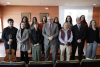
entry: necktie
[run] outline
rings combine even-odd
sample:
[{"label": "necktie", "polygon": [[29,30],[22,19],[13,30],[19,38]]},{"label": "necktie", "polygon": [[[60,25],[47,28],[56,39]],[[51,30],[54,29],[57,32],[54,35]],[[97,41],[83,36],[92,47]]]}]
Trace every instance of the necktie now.
[{"label": "necktie", "polygon": [[80,26],[79,24],[78,29],[80,32]]},{"label": "necktie", "polygon": [[51,23],[50,25],[50,33],[51,31]]}]

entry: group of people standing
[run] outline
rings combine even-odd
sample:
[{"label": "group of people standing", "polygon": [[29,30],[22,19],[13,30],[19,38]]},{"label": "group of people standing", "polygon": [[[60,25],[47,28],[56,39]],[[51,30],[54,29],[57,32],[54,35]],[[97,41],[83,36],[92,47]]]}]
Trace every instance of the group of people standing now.
[{"label": "group of people standing", "polygon": [[[74,25],[72,24],[72,20],[71,16],[67,16],[64,24],[62,28],[61,25],[59,22],[58,17],[55,17],[53,22],[53,19],[50,15],[49,17],[43,16],[42,21],[40,24],[37,22],[37,18],[35,17],[33,17],[31,26],[28,22],[28,18],[25,16],[23,17],[21,22],[20,24],[20,28],[19,30],[13,26],[14,22],[14,20],[12,19],[8,19],[8,27],[4,28],[2,35],[2,39],[4,40],[5,50],[9,49],[9,44],[11,44],[11,48],[15,50],[15,54],[16,56],[17,44],[17,40],[18,42],[18,50],[20,51],[21,61],[26,61],[24,62],[28,63],[28,50],[30,50],[29,40],[30,38],[31,44],[31,48],[32,60],[37,61],[41,61],[41,50],[42,52],[42,53],[45,57],[45,61],[49,61],[50,49],[51,46],[52,54],[52,59],[55,63],[56,59],[56,56],[58,53],[59,46],[61,51],[60,56],[60,60],[63,61],[64,61],[64,53],[66,53],[66,61],[69,61],[70,59],[71,48],[72,46],[72,51],[71,60],[74,60],[75,58],[75,54],[77,46],[78,46],[79,61],[83,60],[82,59],[83,50],[85,41],[87,41],[86,48],[86,58],[96,59],[96,51],[97,47],[99,44],[99,31],[97,27],[96,26],[96,22],[95,20],[91,20],[89,28],[88,26],[84,15],[83,15],[80,17],[76,18],[76,25]],[[9,37],[10,33],[12,36],[12,38],[10,40]],[[24,56],[25,54],[25,58]]]}]

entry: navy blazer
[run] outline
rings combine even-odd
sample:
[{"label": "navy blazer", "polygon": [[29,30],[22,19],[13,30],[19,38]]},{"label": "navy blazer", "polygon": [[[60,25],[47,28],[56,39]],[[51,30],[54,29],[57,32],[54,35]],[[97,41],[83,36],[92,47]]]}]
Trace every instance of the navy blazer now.
[{"label": "navy blazer", "polygon": [[[37,29],[37,35],[35,29],[32,29],[30,34],[30,38],[31,42],[33,45],[38,43],[41,44],[43,40],[42,31],[39,29]],[[37,36],[37,41],[36,39]]]},{"label": "navy blazer", "polygon": [[87,43],[93,43],[93,41],[97,41],[95,42],[99,43],[99,30],[96,26],[95,34],[93,29],[89,27],[87,30]]}]

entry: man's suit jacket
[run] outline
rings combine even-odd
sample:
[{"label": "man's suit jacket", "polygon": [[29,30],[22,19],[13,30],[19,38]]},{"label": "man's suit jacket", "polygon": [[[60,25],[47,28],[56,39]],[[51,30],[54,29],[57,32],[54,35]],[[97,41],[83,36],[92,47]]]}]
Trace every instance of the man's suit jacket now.
[{"label": "man's suit jacket", "polygon": [[[20,28],[17,32],[16,38],[18,42],[18,50],[21,51],[28,51],[30,49],[29,40],[29,31],[26,29],[24,29],[22,36],[21,38],[21,30]],[[23,44],[24,44],[24,45],[23,46]]]},{"label": "man's suit jacket", "polygon": [[75,43],[76,41],[76,44],[78,39],[81,39],[81,43],[84,43],[86,35],[86,29],[84,25],[81,25],[80,30],[79,32],[77,25],[77,24],[72,27],[73,39],[73,43]]},{"label": "man's suit jacket", "polygon": [[[48,43],[50,42],[54,45],[56,45],[56,41],[58,36],[59,31],[58,30],[58,25],[54,23],[52,23],[51,32],[50,31],[49,23],[45,23],[43,26],[42,33],[44,37],[44,44],[46,45],[50,44]],[[53,41],[52,39],[51,42],[48,38],[49,36],[53,36]]]}]

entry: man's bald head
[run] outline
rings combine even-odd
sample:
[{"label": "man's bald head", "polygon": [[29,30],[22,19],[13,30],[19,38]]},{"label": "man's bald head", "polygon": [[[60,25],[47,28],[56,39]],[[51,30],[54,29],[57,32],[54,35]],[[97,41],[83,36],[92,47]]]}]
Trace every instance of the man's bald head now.
[{"label": "man's bald head", "polygon": [[77,24],[80,24],[81,22],[81,20],[78,16],[76,19]]},{"label": "man's bald head", "polygon": [[52,16],[51,16],[47,17],[48,24],[49,23],[53,23],[53,19]]},{"label": "man's bald head", "polygon": [[52,16],[48,16],[47,19],[53,19]]},{"label": "man's bald head", "polygon": [[81,20],[80,17],[77,17],[76,20],[79,19],[77,20]]},{"label": "man's bald head", "polygon": [[64,30],[65,29],[68,29],[69,27],[69,23],[65,22],[63,25]]}]

